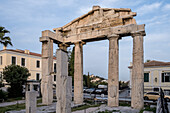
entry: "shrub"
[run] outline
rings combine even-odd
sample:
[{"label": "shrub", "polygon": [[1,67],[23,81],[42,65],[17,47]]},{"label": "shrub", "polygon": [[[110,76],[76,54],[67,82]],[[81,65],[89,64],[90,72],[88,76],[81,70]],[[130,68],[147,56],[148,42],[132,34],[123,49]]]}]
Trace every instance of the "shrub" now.
[{"label": "shrub", "polygon": [[0,90],[0,102],[1,102],[7,99],[8,93],[2,90]]}]

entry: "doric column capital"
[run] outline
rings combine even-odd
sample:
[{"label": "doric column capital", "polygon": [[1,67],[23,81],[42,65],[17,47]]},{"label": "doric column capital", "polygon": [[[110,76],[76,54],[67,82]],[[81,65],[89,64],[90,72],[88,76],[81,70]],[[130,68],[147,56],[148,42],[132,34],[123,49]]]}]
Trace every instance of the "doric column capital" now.
[{"label": "doric column capital", "polygon": [[47,42],[51,39],[49,38],[51,37],[43,36],[39,38],[39,41],[42,42]]},{"label": "doric column capital", "polygon": [[62,43],[57,45],[60,47],[63,46],[69,47],[71,45],[63,43]]},{"label": "doric column capital", "polygon": [[119,39],[121,37],[119,35],[113,34],[107,37],[109,39],[107,40],[115,39]]},{"label": "doric column capital", "polygon": [[67,47],[71,46],[70,45],[63,43],[59,44],[58,43],[58,47],[62,50],[67,51]]},{"label": "doric column capital", "polygon": [[73,43],[76,45],[77,44],[85,45],[87,43],[83,41],[78,41]]},{"label": "doric column capital", "polygon": [[134,31],[136,32],[132,32],[131,35],[132,37],[139,36],[146,36],[146,35],[145,31]]}]

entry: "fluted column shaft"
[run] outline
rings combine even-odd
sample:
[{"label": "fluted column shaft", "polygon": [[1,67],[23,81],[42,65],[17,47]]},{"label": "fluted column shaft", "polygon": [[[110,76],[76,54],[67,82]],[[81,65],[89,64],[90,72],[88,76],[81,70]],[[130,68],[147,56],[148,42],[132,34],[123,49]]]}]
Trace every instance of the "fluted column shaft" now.
[{"label": "fluted column shaft", "polygon": [[52,104],[53,98],[53,90],[52,85],[53,87],[52,81],[52,77],[51,73],[53,69],[53,40],[52,40],[48,38],[48,39],[42,42],[42,64],[41,62],[42,70],[42,78],[41,85],[42,99],[42,103],[47,105]]},{"label": "fluted column shaft", "polygon": [[132,81],[131,103],[131,107],[135,109],[142,109],[144,105],[143,97],[144,89],[144,69],[143,52],[143,35],[140,33],[134,33],[136,34],[132,34],[133,40],[133,60],[132,75],[132,79],[131,83]]},{"label": "fluted column shaft", "polygon": [[109,68],[108,72],[109,70],[108,75],[108,106],[111,107],[115,106],[119,106],[119,46],[118,42],[119,36],[111,36],[113,37],[109,37]]},{"label": "fluted column shaft", "polygon": [[74,64],[74,103],[77,104],[82,104],[83,102],[83,46],[81,42],[77,42],[76,44],[75,42],[75,49]]}]

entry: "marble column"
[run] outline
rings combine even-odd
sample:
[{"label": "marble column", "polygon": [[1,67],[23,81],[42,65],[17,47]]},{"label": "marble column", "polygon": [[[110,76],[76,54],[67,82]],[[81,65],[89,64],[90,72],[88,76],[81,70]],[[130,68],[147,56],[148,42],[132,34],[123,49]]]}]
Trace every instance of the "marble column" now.
[{"label": "marble column", "polygon": [[135,109],[139,109],[139,110],[143,108],[144,104],[143,96],[144,90],[144,69],[143,52],[143,37],[142,33],[138,32],[132,34],[133,40],[133,60],[132,75],[132,79],[131,83],[132,81],[131,97],[131,107]]},{"label": "marble column", "polygon": [[71,113],[71,108],[72,92],[72,77],[70,76],[68,76],[68,56],[67,52],[60,49],[58,49],[56,53],[57,57],[57,73],[56,90],[57,101],[56,106],[56,113]]},{"label": "marble column", "polygon": [[51,74],[53,70],[53,40],[52,40],[48,37],[41,37],[40,40],[42,43],[42,64],[41,62],[42,70],[42,76],[41,87],[42,99],[42,103],[47,105],[52,104],[53,98],[53,89],[52,76]]},{"label": "marble column", "polygon": [[83,102],[83,46],[82,42],[79,42],[75,43],[75,54],[74,58],[75,56],[74,61],[74,103],[77,104],[82,104]]},{"label": "marble column", "polygon": [[118,35],[114,35],[108,38],[109,40],[109,64],[108,68],[109,66],[108,73],[108,106],[110,107],[119,106],[119,45],[118,43],[119,37]]}]

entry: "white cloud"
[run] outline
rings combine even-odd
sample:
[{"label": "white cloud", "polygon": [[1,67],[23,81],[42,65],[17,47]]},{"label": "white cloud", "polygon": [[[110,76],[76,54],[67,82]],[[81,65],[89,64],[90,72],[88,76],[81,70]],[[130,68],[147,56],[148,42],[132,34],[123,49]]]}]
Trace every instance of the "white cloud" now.
[{"label": "white cloud", "polygon": [[81,15],[88,13],[91,9],[92,11],[92,7],[90,6],[85,6],[87,7],[82,7],[78,10],[77,11],[78,14]]},{"label": "white cloud", "polygon": [[163,8],[163,10],[168,11],[166,10],[170,10],[170,4],[166,4]]},{"label": "white cloud", "polygon": [[[110,8],[117,5],[117,4],[121,3],[122,0],[101,0],[97,3],[102,7],[109,7]],[[114,4],[114,5],[113,6],[113,4]]]},{"label": "white cloud", "polygon": [[144,21],[147,25],[151,27],[151,26],[160,25],[161,24],[168,23],[169,19],[169,15],[167,14],[163,15],[159,16],[161,15],[159,15],[149,19],[145,21]]},{"label": "white cloud", "polygon": [[169,35],[170,34],[161,32],[159,33],[153,33],[147,34],[145,39],[147,44],[148,42],[149,44],[153,43],[153,45],[157,43],[160,43],[161,45],[161,42],[167,42],[168,43],[169,42],[170,44],[169,39]]},{"label": "white cloud", "polygon": [[145,38],[144,37],[145,41],[144,40],[145,47],[144,45],[145,49],[145,59],[158,60],[165,61],[169,62],[170,60],[170,54],[168,53],[170,45],[169,38],[169,33],[164,33],[160,32],[162,33],[157,33],[147,34]]},{"label": "white cloud", "polygon": [[59,7],[73,6],[76,4],[77,0],[56,0],[57,3]]},{"label": "white cloud", "polygon": [[141,15],[148,13],[150,13],[156,10],[157,9],[159,9],[162,4],[161,2],[155,2],[157,3],[147,4],[149,5],[146,4],[141,7],[137,9],[137,12]]}]

